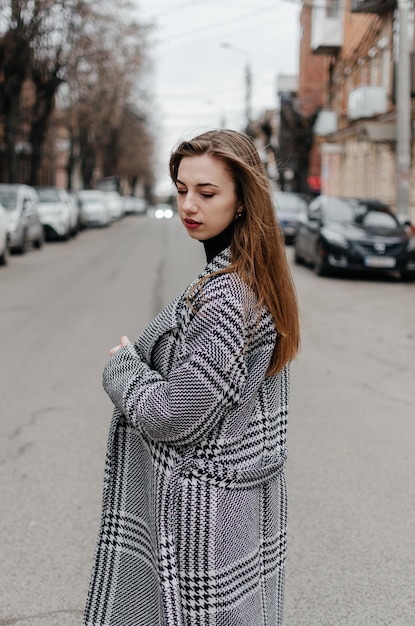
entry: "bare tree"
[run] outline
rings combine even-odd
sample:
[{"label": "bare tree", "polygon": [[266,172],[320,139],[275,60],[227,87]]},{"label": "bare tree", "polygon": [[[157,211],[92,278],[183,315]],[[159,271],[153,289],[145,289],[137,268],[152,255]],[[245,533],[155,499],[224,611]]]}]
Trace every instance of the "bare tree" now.
[{"label": "bare tree", "polygon": [[35,26],[34,31],[35,35],[32,42],[33,57],[30,76],[34,86],[34,99],[31,116],[30,139],[32,150],[30,184],[34,185],[38,183],[39,171],[42,159],[42,152],[51,115],[54,109],[56,96],[59,86],[68,79],[69,60],[86,12],[86,6],[84,0],[38,0],[34,5],[32,17],[32,22]]},{"label": "bare tree", "polygon": [[21,139],[20,102],[22,88],[27,76],[27,70],[31,62],[31,51],[30,46],[31,32],[27,27],[22,9],[22,3],[18,0],[13,0],[9,3],[1,3],[0,20],[1,31],[0,42],[0,112],[3,118],[4,140],[6,147],[6,159],[8,166],[7,179],[11,182],[17,181],[18,171],[16,146],[19,139]]},{"label": "bare tree", "polygon": [[289,182],[291,190],[307,194],[310,190],[308,186],[307,179],[309,168],[311,150],[313,142],[313,128],[320,109],[315,110],[314,113],[308,116],[304,116],[298,108],[295,98],[290,94],[281,98],[280,122],[279,145],[279,162],[280,184],[282,190],[286,189],[287,182],[285,174],[289,169],[293,178]]},{"label": "bare tree", "polygon": [[[144,70],[146,29],[132,18],[133,8],[127,0],[119,0],[116,5],[107,0],[11,0],[0,4],[0,112],[3,116],[4,138],[7,148],[10,180],[17,180],[18,174],[16,149],[18,141],[30,146],[30,172],[27,183],[37,184],[47,132],[56,104],[56,99],[65,84],[64,97],[65,116],[59,115],[59,124],[65,122],[70,143],[67,171],[70,181],[75,161],[79,155],[84,186],[93,185],[97,164],[104,174],[114,174],[121,159],[120,151],[127,121],[135,122],[134,116],[126,117],[125,110],[136,111],[134,96],[139,89],[140,78]],[[144,124],[135,125],[135,131],[145,136]],[[22,98],[24,85],[29,85]]]},{"label": "bare tree", "polygon": [[[9,163],[9,177],[12,181],[18,177],[16,159],[16,138],[25,136],[31,147],[31,164],[29,182],[36,185],[42,156],[42,150],[58,87],[67,77],[68,59],[75,34],[81,22],[86,0],[11,0],[10,3],[3,2],[0,18],[4,33],[0,40],[0,56],[3,78],[1,89],[2,100],[1,106],[4,117],[4,125]],[[21,100],[22,88],[28,79],[32,85],[31,93],[23,104]],[[28,112],[28,119],[22,119],[22,111]]]},{"label": "bare tree", "polygon": [[[99,168],[103,176],[118,174],[118,164],[122,142],[122,131],[127,119],[125,112],[133,109],[131,102],[145,68],[146,28],[131,18],[131,8],[128,2],[118,2],[115,15],[112,3],[91,3],[89,5],[90,16],[78,41],[79,45],[72,57],[73,70],[69,78],[70,104],[67,111],[68,124],[71,128],[70,134],[75,142],[77,137],[82,178],[84,187],[94,186],[95,169]],[[141,123],[140,132],[145,127]]]},{"label": "bare tree", "polygon": [[118,139],[117,143],[118,147],[117,156],[114,171],[120,178],[127,180],[132,193],[133,193],[138,182],[142,182],[145,189],[151,187],[154,181],[153,161],[154,141],[148,130],[146,120],[140,113],[129,108],[126,108],[123,115],[118,133]]}]

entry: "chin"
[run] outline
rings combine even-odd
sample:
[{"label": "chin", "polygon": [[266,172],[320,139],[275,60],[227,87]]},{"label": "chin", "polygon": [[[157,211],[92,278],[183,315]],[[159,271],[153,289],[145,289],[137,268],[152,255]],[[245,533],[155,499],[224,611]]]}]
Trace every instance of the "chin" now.
[{"label": "chin", "polygon": [[188,234],[191,238],[196,240],[201,241],[208,238],[201,233],[198,233],[194,231],[187,229],[186,230]]}]

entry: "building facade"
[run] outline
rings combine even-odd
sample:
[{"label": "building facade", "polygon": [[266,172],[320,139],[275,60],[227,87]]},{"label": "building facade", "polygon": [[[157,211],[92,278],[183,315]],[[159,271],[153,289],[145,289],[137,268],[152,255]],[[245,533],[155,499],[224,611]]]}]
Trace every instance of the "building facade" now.
[{"label": "building facade", "polygon": [[[317,107],[318,96],[322,97],[322,109],[316,121],[314,148],[319,151],[321,162],[321,192],[330,195],[380,199],[397,211],[397,126],[396,79],[399,68],[399,30],[397,2],[389,0],[305,0],[302,12],[302,30],[310,30],[303,33],[302,40],[310,42],[309,53],[323,59],[322,81],[317,85],[315,72],[311,74],[307,63],[300,64],[300,83],[314,89]],[[413,6],[411,2],[410,21],[407,25],[410,45],[408,52],[412,83],[410,100],[411,122],[408,132],[411,160],[409,174],[409,215],[415,223],[415,172],[413,155],[414,141],[415,98]]]}]

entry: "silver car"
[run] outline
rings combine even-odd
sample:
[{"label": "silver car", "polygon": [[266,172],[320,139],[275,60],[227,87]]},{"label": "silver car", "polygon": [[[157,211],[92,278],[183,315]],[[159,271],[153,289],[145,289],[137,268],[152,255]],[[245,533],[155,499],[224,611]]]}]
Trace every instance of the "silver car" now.
[{"label": "silver car", "polygon": [[6,210],[0,205],[0,266],[3,266],[7,264],[9,255],[9,246],[8,223],[8,218]]},{"label": "silver car", "polygon": [[47,238],[57,238],[65,241],[73,234],[74,222],[74,213],[73,204],[66,190],[56,187],[36,187],[36,191],[39,199],[39,212],[41,221]]},{"label": "silver car", "polygon": [[27,251],[29,244],[33,244],[37,249],[42,247],[44,240],[44,233],[43,228],[38,211],[38,202],[37,195],[33,187],[22,184],[0,184],[0,203],[6,210],[8,217],[8,229],[9,247],[11,251],[17,252],[22,254]]},{"label": "silver car", "polygon": [[300,218],[307,210],[308,203],[301,195],[294,192],[278,191],[273,193],[273,200],[278,222],[286,243],[291,245],[295,241],[298,231]]},{"label": "silver car", "polygon": [[107,199],[107,193],[100,190],[80,190],[77,195],[80,205],[81,217],[82,223],[86,226],[107,226],[111,224],[112,220],[111,211]]}]

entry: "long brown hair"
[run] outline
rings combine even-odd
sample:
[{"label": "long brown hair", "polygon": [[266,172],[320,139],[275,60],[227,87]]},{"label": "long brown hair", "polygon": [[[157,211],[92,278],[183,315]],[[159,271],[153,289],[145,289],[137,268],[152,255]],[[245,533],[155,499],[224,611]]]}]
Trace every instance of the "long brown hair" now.
[{"label": "long brown hair", "polygon": [[231,247],[231,265],[224,271],[235,271],[254,291],[258,299],[258,306],[264,305],[272,315],[278,335],[278,340],[268,370],[267,375],[274,375],[295,357],[299,348],[299,319],[296,293],[286,256],[284,240],[278,225],[271,196],[271,187],[256,147],[248,136],[233,130],[221,129],[206,132],[190,140],[181,142],[173,152],[170,159],[170,173],[172,180],[176,185],[180,161],[184,157],[206,154],[222,161],[235,182],[237,195],[244,209],[243,216],[235,221],[235,227]]}]

